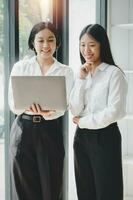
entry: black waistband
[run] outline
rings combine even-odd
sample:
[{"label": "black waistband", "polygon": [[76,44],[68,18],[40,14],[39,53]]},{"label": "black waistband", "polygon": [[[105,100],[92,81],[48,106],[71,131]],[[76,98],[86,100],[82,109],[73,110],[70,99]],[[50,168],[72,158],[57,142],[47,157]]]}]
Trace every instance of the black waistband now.
[{"label": "black waistband", "polygon": [[23,119],[32,121],[34,123],[39,123],[45,120],[44,119],[41,115],[34,115],[22,114],[21,117]]},{"label": "black waistband", "polygon": [[56,121],[61,122],[63,120],[63,116],[59,117],[55,119],[45,120],[43,116],[39,115],[31,115],[24,113],[19,117],[24,120],[29,120],[30,122],[37,123],[42,123],[40,122],[47,123],[55,123]]},{"label": "black waistband", "polygon": [[85,131],[89,131],[97,133],[97,132],[100,133],[98,132],[103,132],[104,130],[109,129],[115,127],[117,127],[117,122],[115,122],[111,124],[106,127],[98,129],[85,129],[87,128],[82,129],[78,127],[76,128],[83,131],[84,130]]}]

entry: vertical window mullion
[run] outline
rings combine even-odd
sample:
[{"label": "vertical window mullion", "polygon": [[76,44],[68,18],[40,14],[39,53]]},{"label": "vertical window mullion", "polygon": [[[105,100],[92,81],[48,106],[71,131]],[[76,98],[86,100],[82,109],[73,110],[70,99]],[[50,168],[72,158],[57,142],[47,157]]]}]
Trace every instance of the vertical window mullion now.
[{"label": "vertical window mullion", "polygon": [[107,1],[109,0],[97,0],[96,3],[96,22],[100,24],[105,28],[107,28]]},{"label": "vertical window mullion", "polygon": [[9,146],[10,130],[11,124],[14,118],[14,115],[10,112],[8,104],[8,86],[11,69],[13,65],[19,58],[19,42],[18,38],[19,38],[18,32],[19,34],[18,27],[18,0],[4,0],[4,45],[5,43],[4,50],[4,98],[5,100],[4,105],[4,109],[5,129],[5,198],[6,200],[10,200],[10,178],[9,159]]},{"label": "vertical window mullion", "polygon": [[[53,22],[58,30],[61,37],[61,46],[58,50],[56,54],[57,60],[67,65],[69,60],[69,50],[68,52],[69,44],[69,18],[68,14],[69,4],[69,0],[53,0]],[[63,130],[64,140],[65,154],[64,167],[64,171],[63,192],[63,200],[68,200],[68,161],[68,122],[68,111],[63,118]]]}]

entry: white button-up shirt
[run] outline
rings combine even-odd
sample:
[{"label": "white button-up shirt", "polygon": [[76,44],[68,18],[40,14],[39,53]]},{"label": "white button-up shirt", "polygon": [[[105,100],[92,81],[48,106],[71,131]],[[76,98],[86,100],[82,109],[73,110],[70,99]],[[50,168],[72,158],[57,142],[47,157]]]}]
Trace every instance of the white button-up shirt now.
[{"label": "white button-up shirt", "polygon": [[[36,56],[33,57],[29,59],[24,59],[15,63],[11,72],[9,83],[9,104],[11,111],[15,114],[19,115],[23,113],[24,112],[28,114],[33,114],[33,113],[25,111],[26,110],[19,110],[15,109],[13,97],[13,94],[11,82],[11,76],[42,76],[42,73],[39,65],[36,59]],[[67,101],[68,103],[70,94],[73,84],[73,72],[71,68],[59,62],[55,59],[54,58],[54,62],[45,75],[46,76],[65,76],[66,80]],[[49,117],[44,117],[46,120],[55,119],[65,114],[65,110],[59,111],[57,110],[54,114]]]},{"label": "white button-up shirt", "polygon": [[96,69],[93,75],[89,74],[86,78],[87,79],[81,79],[77,78],[74,85],[73,89],[71,93],[70,102],[70,107],[71,111],[74,116],[79,116],[80,118],[79,124],[78,124],[80,128],[97,129],[103,128],[114,122],[118,121],[120,119],[125,116],[126,112],[126,106],[127,86],[127,82],[124,74],[118,67],[104,63],[101,63]]}]

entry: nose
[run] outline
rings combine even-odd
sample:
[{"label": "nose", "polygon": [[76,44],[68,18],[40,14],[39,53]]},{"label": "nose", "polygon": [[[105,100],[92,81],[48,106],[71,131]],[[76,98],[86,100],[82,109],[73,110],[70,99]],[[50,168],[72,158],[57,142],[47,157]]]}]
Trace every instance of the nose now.
[{"label": "nose", "polygon": [[43,42],[43,47],[45,48],[49,46],[48,42],[46,41]]},{"label": "nose", "polygon": [[91,51],[89,46],[86,46],[84,50],[85,55],[86,54],[90,52]]}]

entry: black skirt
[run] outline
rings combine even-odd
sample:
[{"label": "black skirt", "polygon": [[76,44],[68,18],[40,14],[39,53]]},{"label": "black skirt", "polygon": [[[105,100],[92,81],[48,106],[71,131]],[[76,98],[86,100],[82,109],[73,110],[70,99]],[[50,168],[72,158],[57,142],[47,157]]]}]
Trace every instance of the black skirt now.
[{"label": "black skirt", "polygon": [[61,196],[62,180],[63,170],[64,150],[62,128],[62,117],[54,120],[46,120],[40,116],[39,117],[23,114],[15,119],[11,129],[10,146],[10,158],[11,180],[11,194],[13,200],[58,200]]}]

